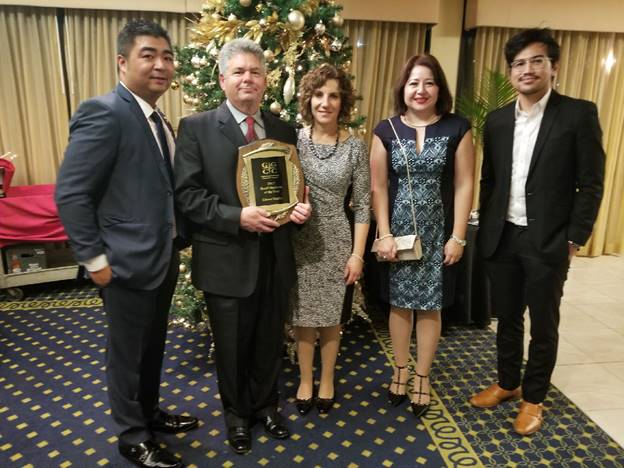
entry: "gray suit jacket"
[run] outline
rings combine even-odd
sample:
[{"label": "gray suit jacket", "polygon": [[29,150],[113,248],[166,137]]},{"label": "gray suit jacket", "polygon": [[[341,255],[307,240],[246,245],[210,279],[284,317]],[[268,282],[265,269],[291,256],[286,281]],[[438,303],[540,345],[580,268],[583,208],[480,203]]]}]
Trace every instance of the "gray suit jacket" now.
[{"label": "gray suit jacket", "polygon": [[[173,225],[175,217],[173,192],[164,161],[153,133],[138,103],[123,85],[119,84],[112,92],[83,102],[71,119],[69,141],[57,180],[56,199],[61,220],[69,237],[75,257],[80,263],[105,253],[113,271],[113,282],[132,288],[148,290],[157,288],[163,281],[171,257]],[[179,233],[183,225],[178,224]]]},{"label": "gray suit jacket", "polygon": [[[193,283],[197,288],[212,294],[234,297],[248,297],[253,291],[257,282],[260,243],[258,234],[239,229],[241,207],[236,186],[236,171],[239,147],[246,145],[245,138],[225,102],[216,109],[187,117],[180,122],[175,161],[176,191],[177,205],[185,217],[192,232],[193,255],[192,260],[192,271]],[[291,223],[287,223],[274,231],[272,235],[280,286],[285,292],[293,283],[296,275],[290,237]],[[267,113],[263,113],[262,117],[265,125],[266,137],[296,145],[296,133],[290,125]]]}]

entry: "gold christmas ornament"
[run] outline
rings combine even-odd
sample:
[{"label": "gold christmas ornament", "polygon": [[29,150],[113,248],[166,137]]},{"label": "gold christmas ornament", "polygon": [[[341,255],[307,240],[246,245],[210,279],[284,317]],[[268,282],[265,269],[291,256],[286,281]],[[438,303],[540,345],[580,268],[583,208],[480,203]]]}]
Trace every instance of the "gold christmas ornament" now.
[{"label": "gold christmas ornament", "polygon": [[232,13],[232,14],[229,15],[227,19],[228,19],[229,22],[233,22],[237,20],[237,19],[236,15]]},{"label": "gold christmas ornament", "polygon": [[178,90],[180,86],[178,82],[176,81],[172,81],[171,86],[170,86],[172,90]]},{"label": "gold christmas ornament", "polygon": [[317,35],[323,35],[326,31],[326,27],[321,20],[315,26],[314,28]]},{"label": "gold christmas ornament", "polygon": [[337,38],[336,37],[332,43],[331,42],[330,49],[334,52],[338,52],[341,50],[342,46],[342,42]]},{"label": "gold christmas ornament", "polygon": [[186,265],[183,263],[182,262],[179,266],[179,270],[181,273],[185,273],[187,269]]},{"label": "gold christmas ornament", "polygon": [[303,14],[299,11],[297,10],[292,10],[288,15],[288,20],[293,29],[297,30],[301,30],[304,27],[305,23],[305,18]]},{"label": "gold christmas ornament", "polygon": [[280,103],[276,101],[275,101],[270,104],[270,111],[274,114],[278,115],[282,109],[282,107]]},{"label": "gold christmas ornament", "polygon": [[267,26],[267,20],[268,19],[262,18],[258,21],[259,26],[263,28]]},{"label": "gold christmas ornament", "polygon": [[261,11],[264,6],[262,3],[258,3],[260,4],[256,5],[256,10],[257,12],[261,12]]},{"label": "gold christmas ornament", "polygon": [[244,7],[249,7],[251,4],[252,3],[251,0],[239,0],[239,4]]},{"label": "gold christmas ornament", "polygon": [[268,49],[263,52],[263,54],[265,59],[267,63],[271,63],[275,58],[275,55],[273,51],[269,49]]},{"label": "gold christmas ornament", "polygon": [[182,308],[183,304],[183,302],[179,300],[177,301],[175,302],[177,303],[175,303],[178,308]]},{"label": "gold christmas ornament", "polygon": [[333,16],[332,20],[333,24],[338,27],[342,27],[344,23],[344,18],[338,13],[337,13]]}]

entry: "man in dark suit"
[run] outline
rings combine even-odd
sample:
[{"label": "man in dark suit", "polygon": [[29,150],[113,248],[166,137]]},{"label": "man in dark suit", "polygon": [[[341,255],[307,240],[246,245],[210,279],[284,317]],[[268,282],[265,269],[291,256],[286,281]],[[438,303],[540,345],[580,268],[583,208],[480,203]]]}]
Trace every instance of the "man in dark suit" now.
[{"label": "man in dark suit", "polygon": [[[540,430],[543,419],[543,405],[556,359],[558,340],[559,307],[570,262],[575,253],[590,237],[602,198],[605,158],[601,143],[602,134],[595,104],[561,95],[551,88],[558,69],[560,48],[547,29],[530,29],[517,34],[506,43],[505,52],[512,84],[518,93],[517,101],[489,114],[485,123],[480,203],[479,249],[485,260],[492,293],[492,307],[498,318],[497,341],[498,363],[498,382],[470,398],[471,404],[478,407],[492,407],[503,401],[523,397],[513,428],[518,434],[527,435]],[[528,357],[523,379],[521,373],[523,353],[524,309],[528,306],[531,323],[531,338]]]},{"label": "man in dark suit", "polygon": [[139,466],[156,467],[177,467],[183,464],[154,441],[153,431],[173,433],[189,430],[197,426],[197,418],[168,414],[158,408],[160,376],[164,352],[168,314],[179,268],[178,244],[183,225],[176,219],[173,191],[172,157],[175,146],[173,132],[156,105],[157,100],[169,87],[174,71],[172,46],[167,32],[157,24],[141,20],[128,22],[118,36],[118,66],[120,83],[111,93],[84,101],[71,119],[69,142],[57,181],[56,198],[60,216],[78,262],[85,266],[92,280],[100,287],[108,322],[107,357],[106,373],[109,398],[113,417],[120,427],[119,448],[121,454]]},{"label": "man in dark suit", "polygon": [[[176,156],[176,193],[178,206],[193,226],[192,278],[194,286],[204,291],[215,346],[218,381],[230,446],[238,454],[245,454],[251,448],[250,426],[256,418],[263,422],[265,430],[273,438],[284,439],[290,436],[288,430],[283,424],[277,411],[278,399],[277,383],[283,346],[283,332],[287,295],[296,275],[290,237],[291,223],[281,226],[260,207],[241,207],[237,192],[236,175],[239,148],[258,138],[270,138],[296,145],[296,134],[292,127],[273,116],[259,110],[266,85],[265,63],[262,49],[253,41],[237,39],[226,44],[221,51],[219,60],[220,84],[228,99],[216,109],[187,117],[181,121]],[[289,218],[295,223],[304,223],[312,211],[307,200],[297,205]]]}]

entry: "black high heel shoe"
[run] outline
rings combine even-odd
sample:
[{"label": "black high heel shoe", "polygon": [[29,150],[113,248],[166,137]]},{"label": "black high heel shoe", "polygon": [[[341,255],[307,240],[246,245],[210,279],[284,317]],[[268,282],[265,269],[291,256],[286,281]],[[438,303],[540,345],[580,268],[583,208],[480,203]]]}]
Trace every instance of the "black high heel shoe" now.
[{"label": "black high heel shoe", "polygon": [[419,396],[418,397],[417,402],[410,401],[411,406],[414,416],[420,418],[428,411],[431,402],[424,404],[421,403],[422,395],[428,395],[430,398],[430,393],[425,393],[422,391],[423,379],[427,379],[430,377],[427,375],[421,375],[415,372],[415,374],[419,379],[419,390],[413,393]]},{"label": "black high heel shoe", "polygon": [[407,379],[405,382],[401,382],[401,371],[407,368],[407,366],[396,366],[397,372],[397,381],[392,381],[388,390],[388,400],[392,407],[396,407],[400,405],[407,397],[406,393],[402,394],[396,393],[392,392],[392,385],[396,385],[397,392],[399,391],[399,386],[402,385],[404,386],[407,385]]},{"label": "black high heel shoe", "polygon": [[335,395],[331,398],[323,398],[317,397],[316,400],[316,406],[319,414],[328,414],[332,407],[333,407],[335,400]]},{"label": "black high heel shoe", "polygon": [[305,416],[310,410],[313,406],[313,398],[311,397],[307,399],[302,399],[296,398],[295,401],[295,405],[298,412],[301,416]]}]

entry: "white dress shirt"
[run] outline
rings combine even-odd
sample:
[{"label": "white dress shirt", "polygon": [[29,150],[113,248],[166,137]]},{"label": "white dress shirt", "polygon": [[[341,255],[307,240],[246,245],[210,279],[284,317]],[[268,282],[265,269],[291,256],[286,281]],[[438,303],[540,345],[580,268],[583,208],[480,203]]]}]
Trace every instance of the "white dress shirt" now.
[{"label": "white dress shirt", "polygon": [[509,202],[506,220],[521,227],[527,225],[525,188],[529,169],[536,141],[544,113],[551,91],[550,89],[544,96],[527,111],[521,110],[519,100],[516,101],[515,114],[515,124],[513,142],[513,153]]},{"label": "white dress shirt", "polygon": [[[154,111],[158,111],[158,109],[153,107],[143,99],[131,91],[124,83],[120,81],[121,85],[125,87],[135,99],[139,105],[151,129],[162,155],[162,149],[158,135],[156,124],[150,117]],[[90,272],[95,272],[107,267],[109,263],[105,254],[101,254],[86,261],[80,263]],[[175,151],[175,138],[163,120],[163,128],[164,126],[172,166],[173,168],[173,159]],[[173,235],[174,239],[176,236],[176,231],[174,223]]]},{"label": "white dress shirt", "polygon": [[[242,132],[244,137],[247,133],[247,124],[245,120],[247,115],[239,110],[228,100],[226,100],[226,104],[229,109]],[[256,135],[258,139],[262,139],[266,138],[266,133],[260,110],[259,110],[253,115],[254,119],[254,128]]]}]

